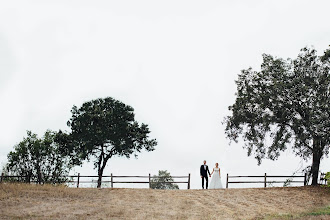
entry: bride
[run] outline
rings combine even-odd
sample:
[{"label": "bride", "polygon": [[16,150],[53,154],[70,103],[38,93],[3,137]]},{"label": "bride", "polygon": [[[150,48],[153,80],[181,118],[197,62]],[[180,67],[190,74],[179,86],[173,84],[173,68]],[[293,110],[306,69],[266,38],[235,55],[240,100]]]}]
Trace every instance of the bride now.
[{"label": "bride", "polygon": [[[220,172],[220,168],[218,167],[218,163],[216,163],[214,168],[213,169],[212,173],[211,173],[212,177],[210,184],[210,189],[218,189],[223,188],[222,186]],[[214,172],[214,175],[212,175],[213,174]]]}]

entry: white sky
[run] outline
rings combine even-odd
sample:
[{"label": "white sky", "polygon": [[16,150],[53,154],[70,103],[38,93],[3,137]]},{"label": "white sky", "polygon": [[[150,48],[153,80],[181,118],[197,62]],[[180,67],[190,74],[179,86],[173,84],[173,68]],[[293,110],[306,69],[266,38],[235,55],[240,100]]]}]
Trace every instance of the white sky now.
[{"label": "white sky", "polygon": [[[262,52],[285,58],[295,58],[303,46],[314,46],[320,54],[328,47],[330,38],[330,1],[309,1],[305,0],[289,1],[192,1],[133,1],[28,1],[0,0],[0,134],[0,164],[4,164],[8,153],[26,134],[26,130],[31,130],[41,136],[46,129],[59,130],[68,130],[66,123],[71,116],[70,111],[73,105],[79,106],[84,102],[92,99],[110,96],[134,107],[137,120],[148,124],[153,138],[157,138],[159,144],[154,152],[142,153],[138,159],[112,158],[104,174],[137,175],[157,174],[159,169],[167,169],[174,175],[192,174],[192,188],[200,188],[199,166],[205,158],[211,168],[215,162],[219,162],[224,180],[225,174],[246,175],[267,173],[277,175],[292,174],[299,166],[300,159],[294,157],[291,151],[284,152],[278,161],[264,160],[261,166],[257,166],[257,161],[252,157],[247,157],[241,143],[229,145],[224,133],[223,118],[229,114],[227,107],[234,103],[236,87],[234,81],[241,70],[251,66],[256,69],[260,68]],[[97,174],[90,163],[74,170],[83,174]],[[321,164],[321,170],[329,172],[330,158],[325,158]]]}]

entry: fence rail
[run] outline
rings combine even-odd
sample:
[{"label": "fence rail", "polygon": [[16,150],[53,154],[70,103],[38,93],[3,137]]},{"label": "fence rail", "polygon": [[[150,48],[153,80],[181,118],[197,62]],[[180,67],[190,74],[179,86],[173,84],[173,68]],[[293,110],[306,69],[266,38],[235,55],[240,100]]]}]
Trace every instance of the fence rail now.
[{"label": "fence rail", "polygon": [[[227,189],[230,182],[230,184],[245,183],[263,183],[265,188],[267,187],[267,183],[284,183],[288,182],[293,183],[303,183],[305,187],[306,184],[307,186],[307,174],[306,172],[304,176],[289,176],[271,175],[267,175],[267,173],[264,174],[266,175],[258,176],[229,176],[228,172],[227,174],[226,183],[226,187]],[[241,181],[230,181],[230,178],[235,178],[233,179],[240,178],[263,178],[263,180],[253,181],[245,181],[247,180]],[[289,178],[293,179],[288,181],[286,180],[280,181],[276,181],[270,180],[272,181],[267,180],[267,178]],[[295,178],[305,178],[301,181],[293,180]]]},{"label": "fence rail", "polygon": [[[161,177],[159,176],[151,176],[151,173],[147,176],[119,176],[121,175],[116,176],[111,173],[111,175],[109,176],[102,176],[102,180],[103,178],[110,178],[110,180],[103,180],[100,182],[103,183],[109,183],[111,184],[111,188],[114,188],[113,184],[116,183],[124,183],[145,184],[149,184],[149,188],[151,188],[152,180],[152,179],[156,179]],[[80,179],[85,178],[98,178],[98,176],[96,175],[80,175],[80,173],[77,174],[79,175],[72,175],[62,176],[60,177],[66,178],[68,179],[62,182],[65,183],[76,183],[76,187],[79,188],[80,184],[83,183],[95,183],[95,180],[90,180],[84,181]],[[190,189],[190,174],[187,175],[189,176],[170,176],[174,179],[181,178],[187,178],[187,181],[173,181],[161,182],[157,181],[157,183],[183,183],[187,184],[187,189]],[[115,181],[114,178],[148,178],[148,181]],[[27,176],[20,176],[4,175],[2,172],[0,179],[0,183],[4,181],[9,178],[15,178],[20,179],[27,178]],[[31,183],[38,183],[38,181],[28,181]],[[76,181],[71,179],[76,178]],[[46,176],[48,178],[52,176]]]}]

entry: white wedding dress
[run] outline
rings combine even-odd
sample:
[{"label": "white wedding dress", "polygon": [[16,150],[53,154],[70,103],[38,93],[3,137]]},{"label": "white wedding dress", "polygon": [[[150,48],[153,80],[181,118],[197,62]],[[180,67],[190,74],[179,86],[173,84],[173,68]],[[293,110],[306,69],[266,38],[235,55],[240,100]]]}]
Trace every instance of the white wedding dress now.
[{"label": "white wedding dress", "polygon": [[214,170],[210,184],[209,189],[218,189],[223,188],[222,185],[221,180],[221,176],[219,174],[220,168],[214,168]]}]

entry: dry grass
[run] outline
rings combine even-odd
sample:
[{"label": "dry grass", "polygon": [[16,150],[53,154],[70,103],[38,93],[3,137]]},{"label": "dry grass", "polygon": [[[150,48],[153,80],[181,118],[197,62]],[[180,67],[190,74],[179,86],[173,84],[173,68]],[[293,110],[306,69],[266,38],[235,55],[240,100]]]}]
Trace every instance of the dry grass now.
[{"label": "dry grass", "polygon": [[[312,187],[271,188],[263,189],[232,189],[210,190],[162,190],[140,189],[94,189],[90,188],[80,189],[46,185],[42,186],[21,184],[0,184],[0,219],[7,219],[265,219],[283,219],[278,216],[292,216],[286,219],[291,219],[303,213],[330,205],[330,188]],[[313,217],[299,217],[299,219],[328,219],[328,215]]]}]

